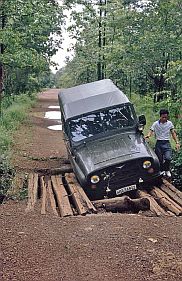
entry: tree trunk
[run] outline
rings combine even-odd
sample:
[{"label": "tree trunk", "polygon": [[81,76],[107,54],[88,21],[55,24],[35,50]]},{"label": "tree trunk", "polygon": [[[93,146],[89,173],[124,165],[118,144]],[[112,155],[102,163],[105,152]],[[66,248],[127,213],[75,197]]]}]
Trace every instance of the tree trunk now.
[{"label": "tree trunk", "polygon": [[130,211],[138,212],[141,210],[149,210],[150,208],[150,203],[149,199],[145,198],[135,199],[131,199],[131,198],[127,196],[123,196],[121,197],[117,197],[108,199],[98,200],[92,202],[96,208],[104,208],[108,211],[113,211],[117,212]]},{"label": "tree trunk", "polygon": [[[0,60],[0,118],[2,114],[2,102],[4,86],[4,73],[3,64]],[[1,29],[2,31],[5,27],[5,18],[4,9],[3,4],[4,6],[4,1],[1,1],[1,5],[0,5],[2,13],[1,11]],[[0,44],[0,54],[3,55],[4,51],[4,44]]]}]

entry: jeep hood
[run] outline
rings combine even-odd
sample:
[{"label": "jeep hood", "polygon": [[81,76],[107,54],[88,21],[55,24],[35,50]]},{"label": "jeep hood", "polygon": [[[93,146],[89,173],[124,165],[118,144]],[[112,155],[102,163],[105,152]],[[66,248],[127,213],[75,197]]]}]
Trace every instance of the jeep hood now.
[{"label": "jeep hood", "polygon": [[136,159],[144,157],[151,157],[150,151],[144,143],[142,136],[139,133],[138,135],[134,134],[126,134],[122,135],[116,135],[103,139],[95,140],[91,142],[87,142],[77,149],[76,157],[80,163],[83,170],[86,174],[88,174],[106,167],[111,166],[115,164],[124,162],[129,160]]}]

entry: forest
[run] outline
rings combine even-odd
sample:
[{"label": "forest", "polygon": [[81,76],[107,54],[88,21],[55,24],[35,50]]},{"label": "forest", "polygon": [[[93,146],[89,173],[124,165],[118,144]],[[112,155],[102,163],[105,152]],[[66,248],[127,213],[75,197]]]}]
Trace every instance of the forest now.
[{"label": "forest", "polygon": [[[146,114],[147,119],[152,122],[154,117],[158,116],[159,109],[164,107],[170,109],[170,117],[174,123],[180,140],[182,139],[182,118],[181,111],[182,89],[182,2],[178,0],[148,0],[144,1],[130,0],[67,0],[63,1],[49,0],[24,0],[0,0],[0,24],[1,28],[0,39],[0,115],[1,121],[0,132],[4,132],[2,128],[9,107],[22,95],[28,97],[44,88],[60,87],[69,87],[106,78],[110,79],[121,89],[125,92],[136,105],[140,113]],[[70,23],[67,29],[70,35],[77,42],[67,50],[74,53],[73,58],[66,58],[66,65],[53,74],[50,69],[50,65],[55,65],[51,58],[61,46],[63,40],[62,36],[67,12],[71,15]],[[173,169],[178,184],[182,183],[182,152],[174,153]],[[2,139],[0,145],[2,146]]]}]

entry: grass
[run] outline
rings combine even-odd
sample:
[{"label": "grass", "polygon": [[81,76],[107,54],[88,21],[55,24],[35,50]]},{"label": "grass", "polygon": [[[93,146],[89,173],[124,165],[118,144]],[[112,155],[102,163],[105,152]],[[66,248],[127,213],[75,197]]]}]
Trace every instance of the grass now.
[{"label": "grass", "polygon": [[[161,108],[165,108],[168,109],[171,114],[171,119],[177,130],[179,126],[179,121],[175,119],[174,115],[173,117],[175,110],[175,104],[172,105],[168,100],[159,102],[154,104],[153,102],[153,98],[150,96],[141,96],[134,94],[132,94],[131,101],[134,105],[136,111],[138,116],[139,115],[144,114],[146,118],[147,122],[147,123],[144,129],[144,135],[146,135],[150,129],[150,128],[154,121],[158,120],[159,118],[159,112]],[[155,145],[155,139],[153,136],[150,140],[151,147]],[[171,141],[172,147],[174,150],[175,146],[175,143],[172,138]]]},{"label": "grass", "polygon": [[5,195],[10,187],[12,179],[14,175],[14,172],[9,163],[9,158],[12,144],[13,140],[13,136],[15,132],[19,127],[22,123],[26,121],[28,117],[28,113],[31,107],[35,104],[36,98],[35,96],[22,95],[17,97],[12,101],[10,106],[3,102],[2,111],[2,115],[0,119],[0,197]]},{"label": "grass", "polygon": [[9,107],[3,106],[2,111],[2,115],[0,119],[0,153],[2,154],[7,153],[10,148],[12,141],[13,133],[18,129],[19,125],[23,123],[26,119],[28,115],[27,114],[30,108],[34,105],[35,101],[35,96],[27,96],[24,95],[16,97],[16,98]]},{"label": "grass", "polygon": [[[144,130],[144,135],[146,135],[150,128],[153,122],[159,118],[159,112],[161,108],[166,108],[169,110],[171,119],[176,129],[177,129],[179,141],[180,139],[182,143],[182,123],[181,119],[177,119],[175,116],[179,114],[179,112],[180,104],[167,100],[153,104],[153,100],[152,97],[148,96],[144,96],[142,97],[138,95],[133,94],[131,100],[135,107],[137,114],[138,115],[142,114],[146,115],[147,123]],[[175,150],[175,142],[172,140],[171,142],[173,150],[173,158],[171,167],[173,178],[173,182],[175,186],[182,190],[182,150],[181,150],[177,153]],[[155,146],[155,139],[156,138],[152,137],[149,144],[153,147]]]},{"label": "grass", "polygon": [[[132,94],[131,101],[134,105],[137,115],[138,116],[142,114],[144,114],[146,118],[147,123],[144,129],[144,135],[146,135],[150,129],[150,128],[154,121],[156,121],[159,117],[158,112],[154,111],[154,106],[152,97],[148,96],[141,96],[134,94]],[[152,138],[150,140],[151,145],[154,146],[155,142],[155,140],[156,139]]]}]

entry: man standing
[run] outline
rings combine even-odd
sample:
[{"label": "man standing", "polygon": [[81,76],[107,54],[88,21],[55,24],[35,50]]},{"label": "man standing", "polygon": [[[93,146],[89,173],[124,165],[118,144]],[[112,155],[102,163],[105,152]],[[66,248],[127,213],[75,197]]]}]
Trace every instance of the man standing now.
[{"label": "man standing", "polygon": [[172,157],[172,151],[170,141],[170,134],[174,140],[176,144],[176,149],[179,150],[180,146],[174,126],[172,122],[168,120],[169,115],[169,111],[165,109],[161,109],[160,112],[160,119],[154,122],[151,127],[149,132],[145,137],[145,139],[149,139],[154,133],[156,139],[155,152],[159,159],[161,170],[166,177],[171,177],[170,168],[170,164]]}]

